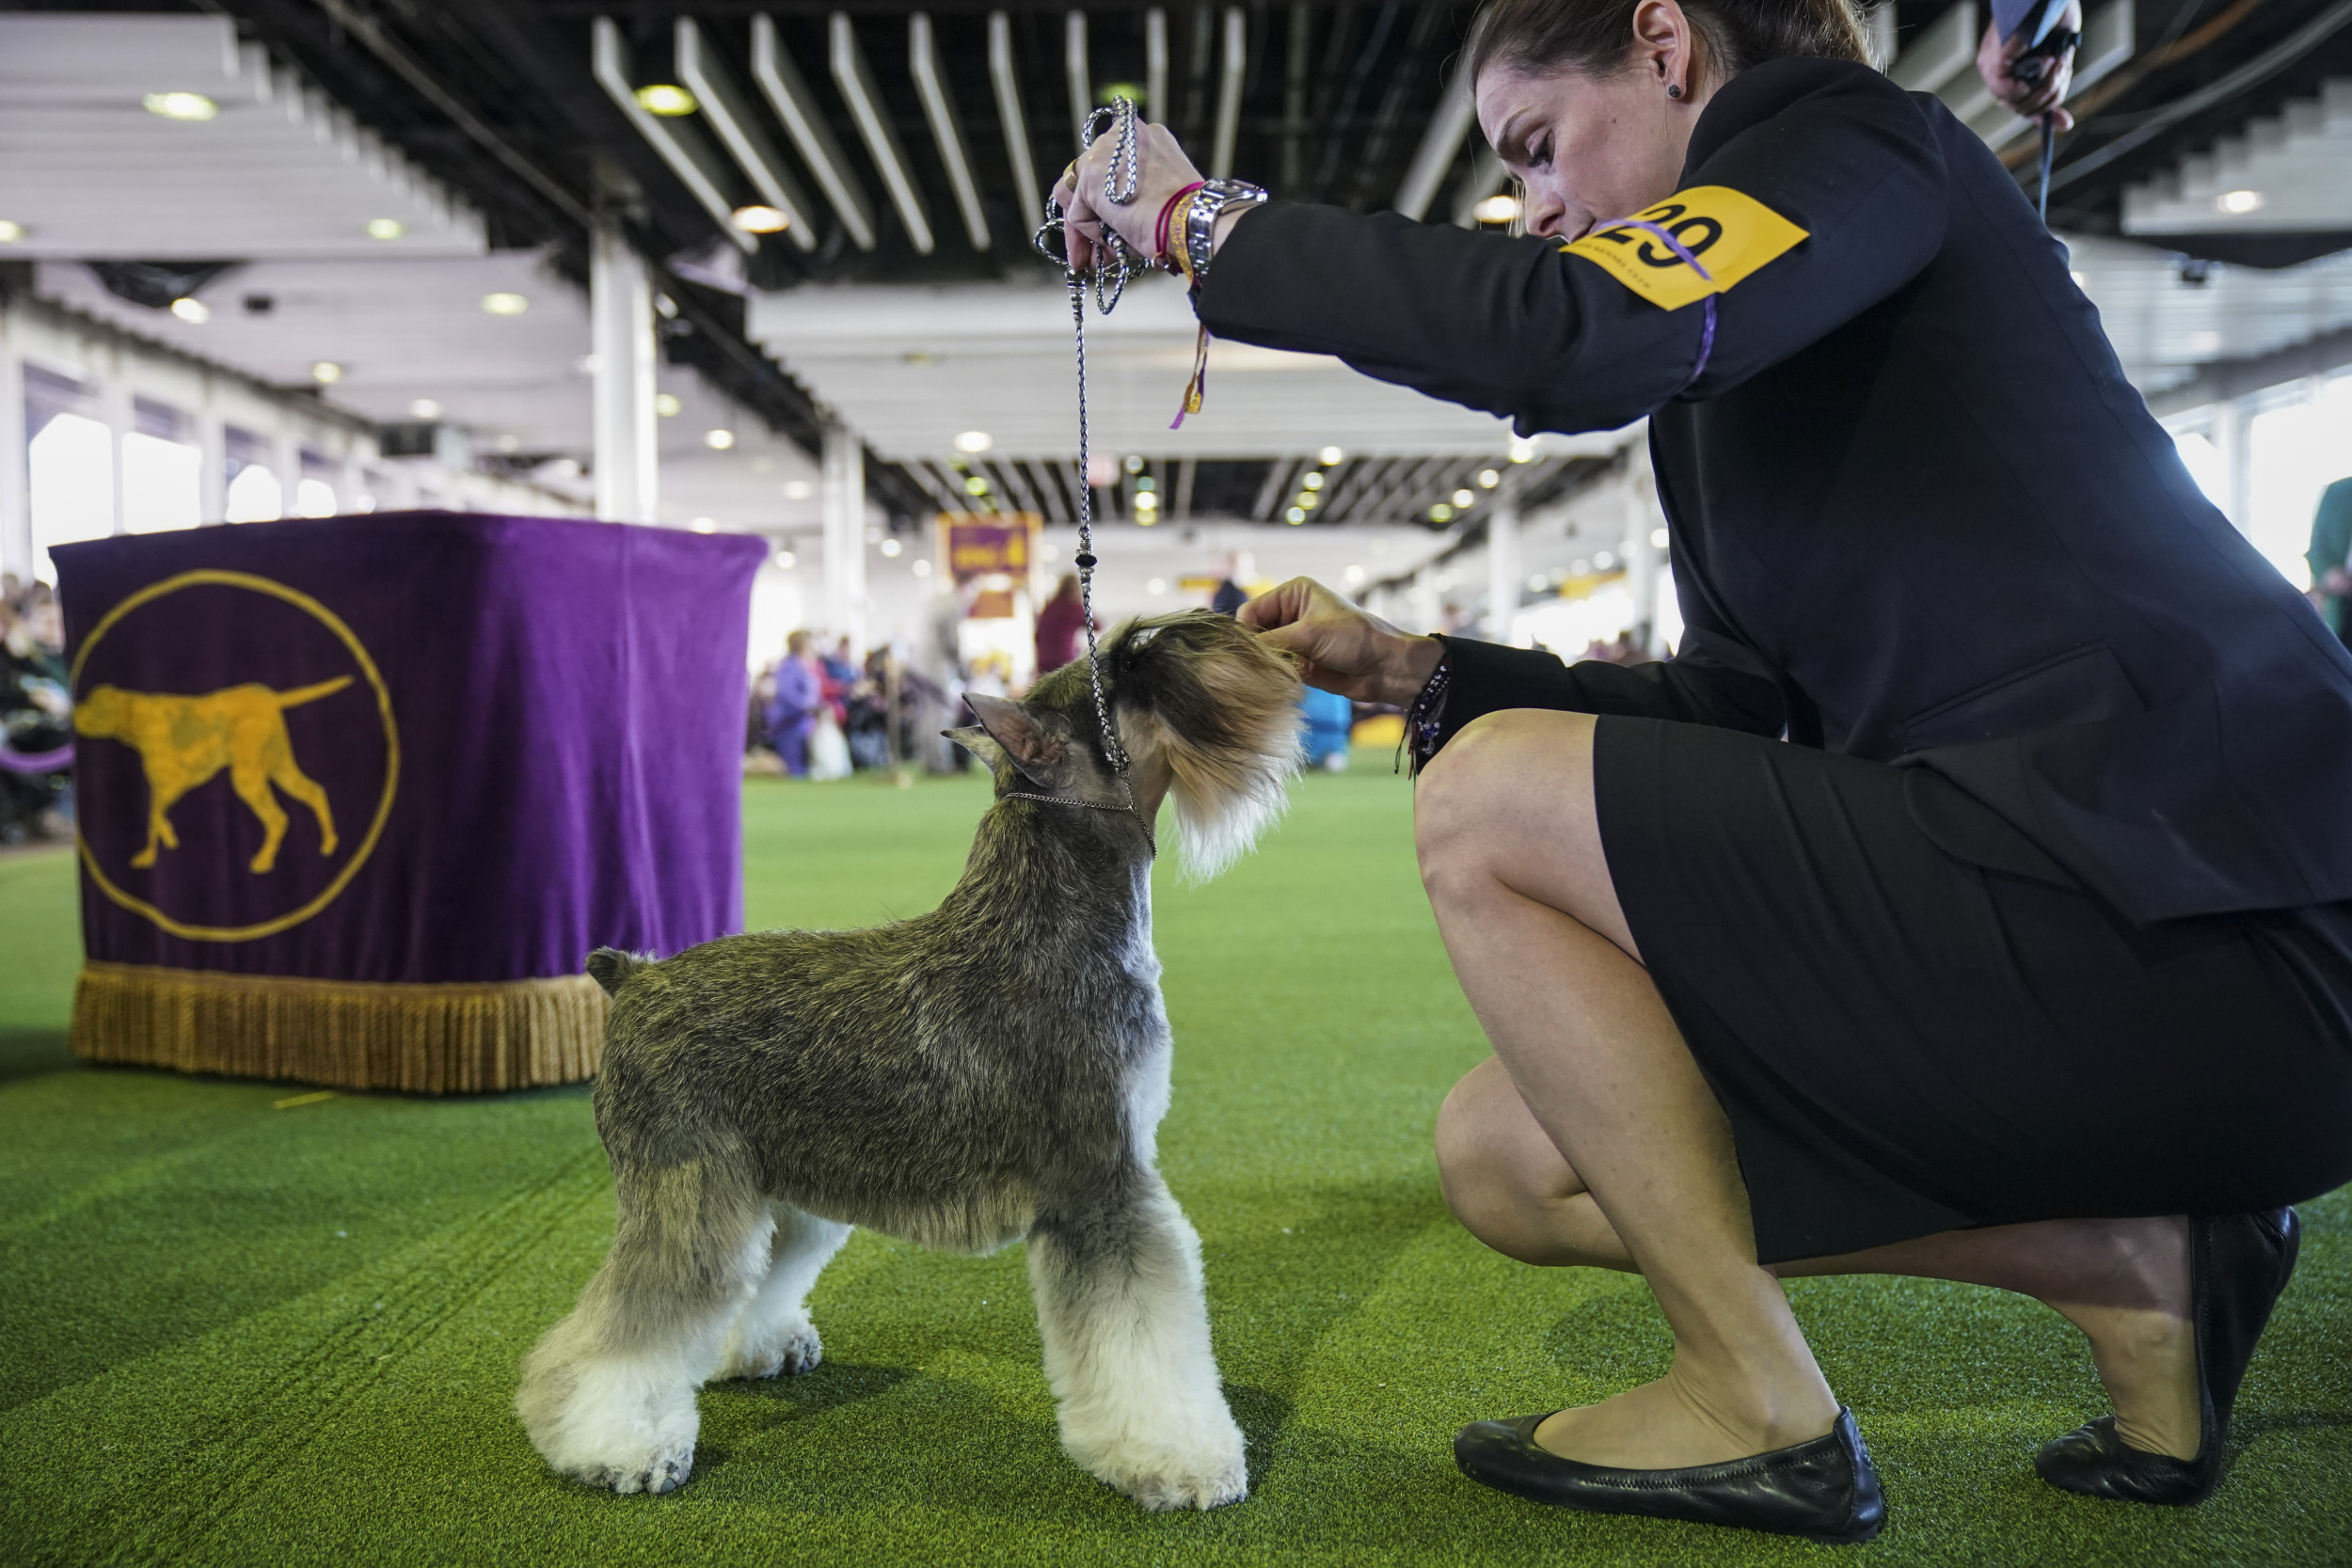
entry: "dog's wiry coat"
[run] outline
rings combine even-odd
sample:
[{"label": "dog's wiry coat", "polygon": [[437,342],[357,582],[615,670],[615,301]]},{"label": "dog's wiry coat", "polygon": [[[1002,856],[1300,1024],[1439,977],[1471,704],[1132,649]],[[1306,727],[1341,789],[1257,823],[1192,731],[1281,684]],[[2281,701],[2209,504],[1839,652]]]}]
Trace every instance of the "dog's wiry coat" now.
[{"label": "dog's wiry coat", "polygon": [[[1155,1170],[1155,1130],[1168,1106],[1170,1039],[1151,938],[1150,839],[1137,814],[1003,798],[1020,790],[1117,805],[1082,662],[1045,676],[1022,704],[975,699],[986,727],[954,734],[994,767],[999,799],[984,817],[962,879],[932,913],[865,932],[761,932],[720,940],[657,963],[601,949],[589,966],[614,999],[594,1103],[617,1185],[618,1225],[612,1252],[574,1309],[527,1357],[516,1407],[537,1449],[558,1471],[623,1492],[670,1489],[691,1470],[700,1383],[809,1370],[821,1353],[804,1301],[823,1265],[859,1224],[935,1248],[981,1252],[1024,1237],[1064,1447],[1083,1467],[1151,1508],[1213,1507],[1246,1494],[1242,1438],[1223,1401],[1210,1343],[1197,1238]],[[1221,868],[1273,817],[1295,762],[1297,678],[1289,664],[1228,618],[1195,613],[1128,625],[1104,645],[1103,668],[1145,811],[1168,789],[1195,870]]]}]

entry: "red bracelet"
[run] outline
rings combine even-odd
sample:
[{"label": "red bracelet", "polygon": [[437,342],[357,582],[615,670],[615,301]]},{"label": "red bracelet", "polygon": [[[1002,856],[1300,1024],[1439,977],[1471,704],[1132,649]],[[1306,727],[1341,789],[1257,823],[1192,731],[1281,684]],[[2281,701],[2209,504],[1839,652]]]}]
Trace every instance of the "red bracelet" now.
[{"label": "red bracelet", "polygon": [[1170,221],[1177,208],[1187,197],[1203,188],[1205,182],[1195,182],[1173,194],[1164,205],[1157,218],[1153,256],[1155,260],[1164,260],[1168,257]]}]

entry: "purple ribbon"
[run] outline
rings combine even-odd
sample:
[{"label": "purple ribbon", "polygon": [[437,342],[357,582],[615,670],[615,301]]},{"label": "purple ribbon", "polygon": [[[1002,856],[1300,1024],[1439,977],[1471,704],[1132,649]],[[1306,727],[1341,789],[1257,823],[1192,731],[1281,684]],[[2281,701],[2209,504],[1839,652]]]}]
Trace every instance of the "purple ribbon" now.
[{"label": "purple ribbon", "polygon": [[[1712,276],[1693,253],[1661,225],[1637,217],[1624,219],[1601,227],[1605,229],[1631,228],[1642,230],[1655,237],[1705,280],[1712,282]],[[1695,361],[1687,378],[1675,395],[1678,397],[1692,388],[1708,363],[1717,330],[1717,310],[1715,295],[1711,293],[1704,298],[1704,317],[1702,334]]]},{"label": "purple ribbon", "polygon": [[53,772],[72,767],[74,748],[70,743],[45,752],[30,753],[17,752],[4,745],[0,745],[0,770],[30,775]]}]

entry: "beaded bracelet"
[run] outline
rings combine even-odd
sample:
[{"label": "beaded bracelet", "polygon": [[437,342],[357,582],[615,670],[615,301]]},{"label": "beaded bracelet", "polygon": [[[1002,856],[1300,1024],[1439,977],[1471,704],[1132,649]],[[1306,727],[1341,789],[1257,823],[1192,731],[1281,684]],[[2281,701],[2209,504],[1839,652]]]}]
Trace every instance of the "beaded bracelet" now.
[{"label": "beaded bracelet", "polygon": [[1416,774],[1438,749],[1438,740],[1442,729],[1446,696],[1450,686],[1450,664],[1448,656],[1442,653],[1438,663],[1407,711],[1403,745],[1409,748],[1413,761],[1412,772]]},{"label": "beaded bracelet", "polygon": [[[1173,194],[1163,206],[1157,219],[1152,255],[1155,260],[1165,261],[1170,259],[1169,243],[1171,229],[1171,220],[1193,194],[1203,188],[1205,182],[1197,181]],[[1176,259],[1181,266],[1183,260],[1183,247],[1180,241]],[[1175,230],[1181,238],[1181,228]]]}]

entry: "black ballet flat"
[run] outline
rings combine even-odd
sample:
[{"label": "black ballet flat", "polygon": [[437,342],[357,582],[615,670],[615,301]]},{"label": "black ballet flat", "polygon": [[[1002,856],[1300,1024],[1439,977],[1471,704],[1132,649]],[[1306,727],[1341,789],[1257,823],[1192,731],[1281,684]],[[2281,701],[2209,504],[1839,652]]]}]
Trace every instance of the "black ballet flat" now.
[{"label": "black ballet flat", "polygon": [[2133,1448],[2115,1432],[2111,1414],[2042,1445],[2034,1465],[2045,1482],[2090,1497],[2159,1505],[2190,1506],[2209,1497],[2220,1480],[2227,1430],[2237,1392],[2258,1340],[2296,1263],[2299,1248],[2299,1223],[2293,1208],[2216,1218],[2191,1217],[2192,1310],[2201,1389],[2201,1443],[2195,1458],[2186,1460]]},{"label": "black ballet flat", "polygon": [[1463,1473],[1483,1484],[1542,1503],[1585,1512],[1644,1515],[1806,1537],[1822,1544],[1856,1544],[1875,1537],[1883,1523],[1884,1506],[1879,1480],[1849,1409],[1841,1408],[1832,1432],[1808,1442],[1725,1463],[1684,1468],[1645,1470],[1597,1466],[1560,1457],[1538,1446],[1534,1433],[1549,1414],[1472,1423],[1455,1440],[1455,1458]]}]

